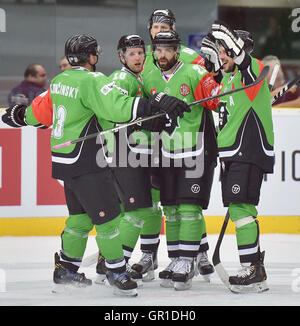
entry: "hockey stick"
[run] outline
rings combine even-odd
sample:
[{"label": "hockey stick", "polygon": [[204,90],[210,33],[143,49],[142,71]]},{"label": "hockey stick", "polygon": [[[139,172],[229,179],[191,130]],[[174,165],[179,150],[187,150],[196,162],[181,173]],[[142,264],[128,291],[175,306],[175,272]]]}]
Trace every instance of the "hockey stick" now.
[{"label": "hockey stick", "polygon": [[275,81],[277,77],[279,70],[280,66],[279,64],[275,64],[270,80],[269,85],[269,89],[271,92],[275,83]]},{"label": "hockey stick", "polygon": [[265,66],[262,70],[260,74],[256,80],[252,83],[244,86],[240,88],[230,90],[230,91],[218,94],[217,95],[202,99],[188,104],[190,106],[196,105],[201,103],[216,99],[217,98],[218,98],[232,94],[237,92],[242,91],[248,88],[255,86],[264,80],[264,79],[267,75],[269,71],[269,67],[267,66]]},{"label": "hockey stick", "polygon": [[[159,113],[152,116],[147,117],[138,119],[131,122],[127,124],[123,124],[113,128],[109,129],[96,133],[81,137],[77,139],[60,144],[53,146],[53,149],[58,149],[64,147],[69,146],[76,143],[84,141],[88,139],[96,138],[98,135],[101,136],[111,132],[115,132],[121,129],[140,123],[160,117],[166,114],[165,112],[163,113]],[[235,89],[209,97],[193,102],[188,104],[188,106],[192,106],[208,101],[212,100],[228,95],[244,90],[251,87],[255,86],[264,80],[269,70],[269,66],[265,66],[262,71],[258,78],[252,83],[243,87]]]},{"label": "hockey stick", "polygon": [[220,260],[220,248],[229,220],[229,209],[228,209],[222,226],[217,242],[215,248],[212,259],[213,264],[217,273],[219,276],[221,280],[225,285],[228,289],[230,287],[229,278],[229,276],[227,272],[224,268]]},{"label": "hockey stick", "polygon": [[299,74],[296,78],[287,84],[286,84],[284,88],[283,88],[272,98],[271,103],[272,104],[276,101],[282,96],[290,89],[295,85],[299,83],[300,81],[300,76]]}]

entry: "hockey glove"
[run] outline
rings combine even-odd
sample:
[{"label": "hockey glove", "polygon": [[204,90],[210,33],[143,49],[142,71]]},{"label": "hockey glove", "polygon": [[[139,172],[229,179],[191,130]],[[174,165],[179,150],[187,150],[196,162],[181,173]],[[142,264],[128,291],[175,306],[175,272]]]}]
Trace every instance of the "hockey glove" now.
[{"label": "hockey glove", "polygon": [[27,125],[25,118],[26,106],[24,105],[17,104],[10,106],[2,117],[2,121],[6,124],[12,127],[17,128],[22,127]]},{"label": "hockey glove", "polygon": [[227,24],[219,21],[214,21],[216,22],[212,24],[212,34],[221,44],[225,49],[228,55],[232,58],[240,56],[243,50],[244,42]]},{"label": "hockey glove", "polygon": [[[142,122],[140,126],[141,127],[135,127],[134,130],[142,129],[153,132],[162,132],[163,130],[171,134],[174,130],[175,129],[177,124],[176,123],[177,119],[173,120],[166,113],[166,115]],[[138,126],[138,125],[139,124],[135,125]]]},{"label": "hockey glove", "polygon": [[208,33],[206,37],[203,38],[202,43],[200,50],[205,56],[205,65],[206,69],[210,72],[213,72],[213,68],[215,73],[216,72],[218,72],[221,68],[222,64],[219,57],[219,49],[216,43],[216,40],[214,36],[210,33]]},{"label": "hockey glove", "polygon": [[189,112],[191,111],[188,105],[183,101],[175,97],[171,96],[169,96],[161,92],[154,95],[150,98],[151,108],[152,112],[155,113],[160,112],[164,112],[168,115],[170,119],[176,119],[178,116],[182,118],[184,114],[184,112]]}]

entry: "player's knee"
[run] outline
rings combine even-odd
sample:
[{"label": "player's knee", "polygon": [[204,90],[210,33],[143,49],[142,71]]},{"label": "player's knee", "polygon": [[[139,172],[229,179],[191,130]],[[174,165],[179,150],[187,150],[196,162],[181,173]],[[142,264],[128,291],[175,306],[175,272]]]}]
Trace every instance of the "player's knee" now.
[{"label": "player's knee", "polygon": [[147,219],[148,216],[151,216],[151,208],[140,208],[133,211],[127,212],[126,211],[123,217],[124,220],[133,225],[133,226],[141,229],[143,226],[145,219]]},{"label": "player's knee", "polygon": [[89,233],[92,229],[93,225],[91,220],[87,214],[77,214],[73,215],[70,215],[67,220],[66,222],[66,226],[64,230],[64,232],[66,232],[70,233],[74,235],[78,235],[80,237],[87,237]]},{"label": "player's knee", "polygon": [[245,217],[238,219],[235,221],[234,222],[236,226],[236,228],[241,228],[251,223],[255,222],[255,218],[251,216],[246,216],[248,217]]},{"label": "player's knee", "polygon": [[97,237],[101,238],[110,239],[115,237],[119,235],[119,228],[118,228],[120,221],[121,217],[121,213],[120,215],[113,219],[105,223],[95,225],[96,233],[97,233]]},{"label": "player's knee", "polygon": [[177,206],[173,206],[172,205],[168,206],[164,206],[163,209],[165,217],[167,222],[173,222],[178,220],[177,213],[176,215],[177,211]]},{"label": "player's knee", "polygon": [[182,204],[178,206],[177,214],[180,219],[183,220],[200,220],[203,218],[202,211],[202,207],[198,205],[184,204]]}]

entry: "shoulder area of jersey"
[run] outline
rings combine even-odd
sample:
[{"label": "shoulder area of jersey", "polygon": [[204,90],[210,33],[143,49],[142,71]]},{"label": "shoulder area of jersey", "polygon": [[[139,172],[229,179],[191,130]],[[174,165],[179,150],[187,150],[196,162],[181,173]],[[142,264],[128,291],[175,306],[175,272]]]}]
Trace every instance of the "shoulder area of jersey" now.
[{"label": "shoulder area of jersey", "polygon": [[195,50],[186,46],[182,45],[181,44],[180,53],[185,53],[191,55],[195,55],[195,54],[199,55]]}]

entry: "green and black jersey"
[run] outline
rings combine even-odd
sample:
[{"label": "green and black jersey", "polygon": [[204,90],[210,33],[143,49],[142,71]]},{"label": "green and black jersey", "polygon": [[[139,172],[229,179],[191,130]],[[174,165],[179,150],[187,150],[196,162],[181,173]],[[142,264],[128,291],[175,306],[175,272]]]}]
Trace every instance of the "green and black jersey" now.
[{"label": "green and black jersey", "polygon": [[[274,138],[272,116],[272,111],[270,99],[270,94],[266,80],[253,87],[220,98],[219,115],[219,130],[217,138],[218,142],[219,156],[221,161],[231,161],[251,163],[260,167],[267,173],[273,173],[274,157],[274,152],[273,148],[274,142]],[[263,68],[262,62],[246,54],[244,61],[240,66],[236,67],[233,73],[228,73],[223,77],[221,85],[221,93],[234,89],[240,88],[253,82],[258,76]]]},{"label": "green and black jersey", "polygon": [[54,178],[63,179],[93,172],[99,171],[99,162],[96,160],[104,157],[99,154],[103,146],[102,141],[97,138],[87,140],[65,147],[53,150],[53,146],[114,127],[115,123],[120,123],[129,122],[137,118],[138,106],[140,98],[126,96],[119,91],[114,82],[103,74],[99,72],[91,72],[82,67],[75,67],[58,75],[52,80],[49,90],[37,97],[27,109],[26,114],[26,120],[29,124],[34,125],[41,123],[46,126],[54,125],[51,136],[52,156],[52,173]]}]

